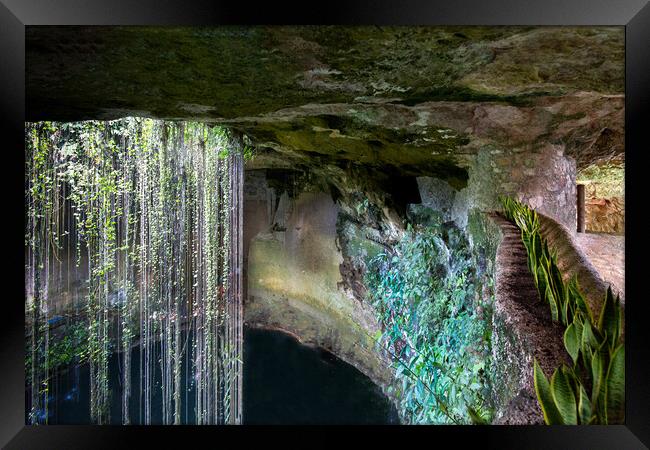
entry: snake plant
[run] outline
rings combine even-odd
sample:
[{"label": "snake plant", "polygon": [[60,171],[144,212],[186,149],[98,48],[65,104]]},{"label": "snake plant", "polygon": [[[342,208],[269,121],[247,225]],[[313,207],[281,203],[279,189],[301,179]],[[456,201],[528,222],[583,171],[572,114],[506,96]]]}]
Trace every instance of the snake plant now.
[{"label": "snake plant", "polygon": [[534,386],[546,424],[603,424],[622,423],[624,419],[625,389],[625,349],[622,340],[623,316],[619,296],[614,297],[610,287],[607,291],[598,318],[594,318],[585,300],[575,276],[565,283],[557,264],[557,254],[549,251],[548,244],[539,231],[539,219],[536,212],[520,202],[511,198],[501,198],[505,217],[519,227],[528,256],[528,265],[542,300],[549,304],[552,320],[566,326],[563,338],[565,347],[572,361],[572,366],[563,365],[554,372],[549,380],[535,359],[534,364]]}]

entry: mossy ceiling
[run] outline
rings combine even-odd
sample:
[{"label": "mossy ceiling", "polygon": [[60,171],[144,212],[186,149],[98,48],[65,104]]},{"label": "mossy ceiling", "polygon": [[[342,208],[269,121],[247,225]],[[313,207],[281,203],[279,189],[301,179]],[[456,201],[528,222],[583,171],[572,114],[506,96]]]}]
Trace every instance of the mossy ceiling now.
[{"label": "mossy ceiling", "polygon": [[313,27],[224,27],[202,28],[150,27],[26,27],[27,120],[74,120],[141,115],[169,119],[198,119],[226,124],[245,133],[254,145],[267,150],[257,164],[281,167],[316,156],[365,164],[390,164],[425,173],[449,162],[463,167],[465,158],[485,143],[534,149],[541,140],[562,141],[581,167],[603,158],[610,160],[623,152],[624,30],[620,27],[358,27],[319,26]]}]

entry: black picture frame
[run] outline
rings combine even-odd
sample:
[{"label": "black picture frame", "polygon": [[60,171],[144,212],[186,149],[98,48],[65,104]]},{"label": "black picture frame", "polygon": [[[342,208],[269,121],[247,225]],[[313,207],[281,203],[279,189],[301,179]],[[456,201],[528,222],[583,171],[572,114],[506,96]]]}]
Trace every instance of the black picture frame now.
[{"label": "black picture frame", "polygon": [[[0,59],[2,124],[9,127],[0,140],[3,186],[4,260],[0,342],[0,443],[10,449],[130,448],[139,445],[166,447],[172,444],[188,446],[201,441],[225,446],[224,437],[246,441],[259,438],[282,445],[342,444],[337,431],[351,431],[363,440],[406,442],[416,436],[427,440],[429,445],[440,445],[443,438],[455,446],[472,443],[483,448],[544,448],[633,449],[650,447],[650,389],[648,363],[650,357],[647,320],[648,304],[641,292],[642,271],[646,266],[642,213],[644,153],[649,151],[646,131],[650,98],[650,4],[644,0],[540,0],[370,1],[350,1],[332,0],[320,3],[288,4],[198,0],[111,0],[0,0]],[[620,25],[625,27],[626,45],[626,89],[625,93],[626,147],[626,291],[631,299],[626,305],[626,425],[611,426],[548,427],[544,426],[486,427],[467,426],[330,428],[314,427],[263,427],[57,426],[33,427],[24,425],[24,242],[18,237],[24,235],[24,202],[21,193],[24,189],[25,25],[135,25],[297,24],[386,25]]]}]

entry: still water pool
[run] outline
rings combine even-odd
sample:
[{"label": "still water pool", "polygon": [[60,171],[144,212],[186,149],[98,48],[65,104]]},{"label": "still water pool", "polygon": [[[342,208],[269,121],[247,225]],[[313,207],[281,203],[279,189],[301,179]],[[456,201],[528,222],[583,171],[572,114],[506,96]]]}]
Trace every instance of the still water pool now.
[{"label": "still water pool", "polygon": [[[243,424],[398,424],[397,412],[394,407],[373,382],[356,369],[325,350],[303,345],[290,336],[278,331],[245,329],[244,338]],[[89,369],[87,365],[60,370],[54,377],[49,400],[48,423],[53,424],[89,424]],[[121,407],[120,362],[117,354],[113,354],[109,363],[109,385],[111,392],[111,424],[121,424]],[[139,347],[132,350],[132,396],[130,404],[132,423],[141,423],[139,372]],[[182,413],[182,423],[193,423],[194,391],[186,376],[187,370],[184,365],[182,373],[184,395]],[[162,400],[159,389],[155,389],[152,402],[152,424],[162,423]]]}]

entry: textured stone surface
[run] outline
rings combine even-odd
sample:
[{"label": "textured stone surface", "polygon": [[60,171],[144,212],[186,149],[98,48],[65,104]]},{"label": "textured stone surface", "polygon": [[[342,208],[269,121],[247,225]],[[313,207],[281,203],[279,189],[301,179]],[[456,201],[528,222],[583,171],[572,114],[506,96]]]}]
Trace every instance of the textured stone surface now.
[{"label": "textured stone surface", "polygon": [[527,255],[521,239],[521,233],[517,227],[499,215],[492,215],[493,219],[500,228],[503,236],[497,251],[496,262],[496,298],[494,308],[493,338],[492,345],[495,364],[504,375],[497,378],[496,388],[501,405],[497,405],[496,424],[520,424],[543,423],[543,417],[534,391],[533,372],[533,358],[537,359],[544,373],[548,376],[563,363],[570,364],[570,359],[564,348],[562,339],[563,329],[557,324],[551,321],[548,305],[540,300],[538,292],[526,263]]},{"label": "textured stone surface", "polygon": [[575,179],[576,175],[575,162],[564,155],[562,147],[548,144],[533,152],[522,152],[515,149],[503,149],[491,147],[482,148],[468,170],[469,176],[468,185],[456,195],[452,209],[452,218],[461,226],[465,226],[469,209],[476,208],[485,211],[499,209],[498,195],[506,195],[514,197],[528,204],[533,208],[550,216],[571,228],[576,228],[576,194]]},{"label": "textured stone surface", "polygon": [[[573,276],[577,276],[580,287],[591,310],[594,317],[598,317],[608,285],[603,279],[588,256],[583,251],[577,240],[577,233],[568,229],[545,215],[539,213],[540,225],[540,234],[547,239],[549,248],[557,252],[557,264],[566,282]],[[618,264],[616,260],[620,261],[620,255],[612,264],[613,268]],[[624,309],[624,298],[622,304]]]},{"label": "textured stone surface", "polygon": [[602,198],[591,197],[586,199],[585,204],[585,225],[587,231],[606,233],[623,234],[625,230],[625,206],[624,197]]},{"label": "textured stone surface", "polygon": [[[341,287],[342,281],[340,267],[344,260],[336,244],[338,209],[329,194],[322,192],[303,192],[293,199],[283,194],[289,206],[284,209],[278,207],[274,212],[274,228],[257,234],[251,241],[248,257],[248,296],[245,306],[245,320],[249,325],[279,329],[294,335],[302,342],[320,346],[329,350],[367,375],[380,386],[387,387],[391,376],[388,364],[375,349],[373,336],[379,328],[370,305],[358,301]],[[287,211],[284,227],[278,227],[278,217]]]},{"label": "textured stone surface", "polygon": [[451,219],[452,209],[456,192],[446,181],[429,177],[418,177],[417,181],[422,202],[423,205],[441,213],[443,222]]},{"label": "textured stone surface", "polygon": [[330,26],[302,27],[178,27],[27,27],[27,88],[31,114],[43,114],[58,101],[64,101],[54,113],[73,115],[102,113],[115,115],[130,109],[176,117],[231,117],[264,113],[295,105],[341,101],[377,102],[398,101],[408,104],[459,98],[518,100],[520,96],[587,91],[621,93],[624,87],[624,35],[622,27],[350,27]]},{"label": "textured stone surface", "polygon": [[443,218],[450,217],[464,227],[469,209],[494,210],[498,195],[515,195],[572,229],[575,219],[575,171],[601,161],[620,164],[623,158],[624,116],[623,28],[611,27],[469,27],[224,27],[210,28],[72,27],[27,28],[27,118],[70,119],[109,118],[132,114],[158,117],[208,120],[244,132],[246,142],[256,147],[256,157],[247,168],[276,168],[309,171],[331,179],[338,190],[344,191],[345,178],[358,173],[381,173],[386,177],[432,177],[443,181],[457,191],[450,207],[445,198]]},{"label": "textured stone surface", "polygon": [[601,234],[589,233],[577,233],[575,236],[575,241],[581,250],[589,260],[605,283],[611,285],[613,293],[619,293],[624,303],[625,293],[625,237],[620,235]]},{"label": "textured stone surface", "polygon": [[467,166],[472,156],[487,143],[529,152],[542,142],[565,146],[567,155],[576,159],[579,168],[599,160],[620,161],[623,151],[624,32],[623,27],[318,27],[220,27],[212,28],[100,27],[28,27],[26,32],[27,116],[29,120],[52,119],[67,120],[142,115],[173,119],[200,119],[221,123],[244,132],[261,153],[255,167],[276,167],[344,160],[378,167],[390,164],[404,173],[457,180],[459,167]]}]

